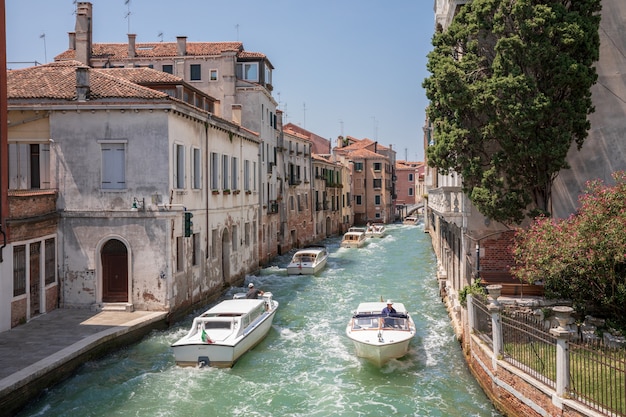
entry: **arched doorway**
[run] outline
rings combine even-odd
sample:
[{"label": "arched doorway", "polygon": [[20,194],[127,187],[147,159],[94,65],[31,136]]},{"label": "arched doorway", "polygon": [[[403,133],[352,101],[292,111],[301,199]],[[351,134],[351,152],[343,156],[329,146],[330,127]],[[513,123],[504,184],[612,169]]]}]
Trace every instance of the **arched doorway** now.
[{"label": "arched doorway", "polygon": [[226,284],[230,279],[230,234],[228,229],[224,228],[222,235],[222,253],[221,262],[222,280],[222,284]]},{"label": "arched doorway", "polygon": [[120,241],[116,239],[110,239],[103,247],[101,251],[102,275],[102,302],[128,302],[128,254],[126,246]]}]

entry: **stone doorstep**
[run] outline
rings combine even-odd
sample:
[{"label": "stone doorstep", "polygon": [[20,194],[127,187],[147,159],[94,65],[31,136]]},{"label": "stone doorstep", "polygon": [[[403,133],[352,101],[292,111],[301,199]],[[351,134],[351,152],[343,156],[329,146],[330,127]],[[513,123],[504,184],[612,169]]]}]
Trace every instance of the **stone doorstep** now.
[{"label": "stone doorstep", "polygon": [[102,303],[100,306],[99,311],[114,312],[133,312],[134,310],[134,305],[131,303]]}]

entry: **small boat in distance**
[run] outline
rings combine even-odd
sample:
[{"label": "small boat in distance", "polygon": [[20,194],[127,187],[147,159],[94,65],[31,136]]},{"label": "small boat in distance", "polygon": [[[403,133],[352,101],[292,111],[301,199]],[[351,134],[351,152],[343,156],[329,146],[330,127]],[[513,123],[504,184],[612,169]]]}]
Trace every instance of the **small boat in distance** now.
[{"label": "small boat in distance", "polygon": [[420,223],[421,219],[420,217],[414,216],[409,216],[404,218],[403,223],[405,225],[416,225]]},{"label": "small boat in distance", "polygon": [[386,229],[384,224],[372,224],[367,226],[366,236],[372,238],[381,238],[385,237],[386,233]]},{"label": "small boat in distance", "polygon": [[223,301],[195,318],[187,335],[171,345],[177,366],[191,366],[232,367],[241,356],[262,341],[270,330],[279,303],[272,298],[272,293],[266,291],[259,299],[245,299],[245,293],[235,294],[235,298]]},{"label": "small boat in distance", "polygon": [[[349,231],[345,233],[342,239],[340,246],[344,248],[359,248],[365,245],[366,241],[366,236],[364,231],[353,231],[349,230]],[[353,227],[349,229],[354,229]]]},{"label": "small boat in distance", "polygon": [[287,273],[290,275],[313,275],[320,271],[327,265],[328,253],[324,246],[309,246],[296,252],[287,267]]},{"label": "small boat in distance", "polygon": [[383,302],[367,302],[359,304],[346,328],[346,334],[353,342],[357,356],[365,359],[380,367],[390,360],[405,356],[408,352],[410,342],[415,335],[415,324],[402,303],[392,303],[396,313],[386,315],[382,313],[387,304]]}]

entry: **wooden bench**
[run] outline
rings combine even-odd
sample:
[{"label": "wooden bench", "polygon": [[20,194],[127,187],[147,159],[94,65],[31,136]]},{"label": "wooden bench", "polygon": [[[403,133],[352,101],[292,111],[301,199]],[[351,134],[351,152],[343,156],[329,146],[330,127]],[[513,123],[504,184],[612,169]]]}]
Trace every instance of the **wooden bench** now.
[{"label": "wooden bench", "polygon": [[480,271],[481,284],[485,285],[491,285],[495,284],[502,285],[502,296],[544,296],[544,290],[543,285],[533,285],[521,282],[521,281],[514,277],[508,271]]}]

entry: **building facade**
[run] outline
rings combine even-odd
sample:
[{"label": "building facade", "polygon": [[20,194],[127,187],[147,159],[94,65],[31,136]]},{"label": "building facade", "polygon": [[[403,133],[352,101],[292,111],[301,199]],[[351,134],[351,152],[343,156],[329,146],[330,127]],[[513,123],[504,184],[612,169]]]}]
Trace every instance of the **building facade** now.
[{"label": "building facade", "polygon": [[[92,69],[76,61],[65,61],[8,72],[9,98],[9,142],[18,153],[25,148],[33,154],[35,149],[49,149],[49,157],[40,151],[41,178],[57,195],[55,213],[58,217],[58,226],[42,237],[40,263],[54,262],[46,251],[47,243],[57,241],[59,279],[45,276],[46,291],[55,283],[58,287],[58,300],[62,307],[86,307],[98,309],[161,310],[177,314],[217,293],[226,285],[235,285],[258,266],[259,192],[255,181],[259,146],[259,136],[236,124],[214,116],[203,108],[213,99],[199,93],[193,102],[201,108],[172,97],[167,92],[173,83],[179,91],[193,89],[179,78],[147,68],[122,70]],[[11,185],[19,189],[22,154],[16,154],[9,163]],[[22,295],[14,295],[12,314],[22,310]],[[32,306],[35,294],[29,287],[28,273],[26,297]],[[14,264],[13,288],[18,282],[20,264]],[[37,243],[27,236],[31,254]]]}]

